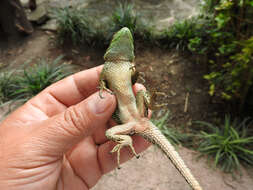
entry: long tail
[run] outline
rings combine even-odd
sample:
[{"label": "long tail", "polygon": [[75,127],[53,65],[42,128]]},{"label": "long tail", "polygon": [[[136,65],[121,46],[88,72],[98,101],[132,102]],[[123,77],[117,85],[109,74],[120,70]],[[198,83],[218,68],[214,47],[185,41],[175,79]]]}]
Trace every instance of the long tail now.
[{"label": "long tail", "polygon": [[160,131],[151,121],[150,124],[150,129],[149,129],[145,131],[140,134],[142,136],[147,140],[152,143],[159,146],[159,147],[166,155],[172,162],[177,169],[178,169],[181,174],[189,184],[194,190],[202,190],[202,188],[198,182],[192,174],[188,167],[187,167],[182,159],[176,151],[174,147],[172,145]]}]

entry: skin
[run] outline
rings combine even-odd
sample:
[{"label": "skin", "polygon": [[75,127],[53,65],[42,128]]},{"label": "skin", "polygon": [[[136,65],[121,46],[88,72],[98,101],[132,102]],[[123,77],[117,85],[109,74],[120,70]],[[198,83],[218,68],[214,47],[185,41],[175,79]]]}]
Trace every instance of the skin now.
[{"label": "skin", "polygon": [[[30,190],[59,190],[63,189],[88,190],[96,184],[103,174],[107,173],[117,167],[116,154],[108,154],[116,144],[105,138],[105,131],[114,124],[109,120],[116,106],[116,101],[114,96],[105,92],[103,93],[104,99],[100,98],[97,92],[98,81],[102,66],[80,72],[64,79],[52,85],[33,98],[10,115],[0,124],[0,190],[19,190],[23,189]],[[135,148],[137,153],[146,149],[150,145],[141,136],[134,136],[133,139]],[[121,161],[124,162],[128,160],[133,156],[128,149],[122,149],[121,154]],[[137,83],[133,88],[135,93],[144,87]]]}]

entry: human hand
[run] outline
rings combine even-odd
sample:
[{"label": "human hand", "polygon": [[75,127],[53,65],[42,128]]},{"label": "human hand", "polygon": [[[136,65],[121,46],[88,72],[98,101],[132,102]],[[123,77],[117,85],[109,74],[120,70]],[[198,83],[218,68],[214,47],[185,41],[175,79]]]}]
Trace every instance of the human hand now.
[{"label": "human hand", "polygon": [[[116,106],[116,102],[115,97],[105,92],[103,93],[104,99],[100,98],[97,92],[98,81],[102,66],[80,72],[64,79],[50,86],[33,98],[10,115],[0,124],[0,190],[36,190],[45,189],[49,190],[62,189],[80,189],[84,190],[93,187],[98,181],[102,175],[112,170],[116,167],[116,154],[108,154],[116,144],[107,140],[105,136],[105,130],[112,125],[108,122]],[[142,151],[147,148],[149,144],[142,137],[133,136],[134,146],[137,152]],[[126,161],[132,157],[129,150],[122,148],[121,155],[121,161]],[[135,92],[143,87],[135,84],[134,89]]]}]

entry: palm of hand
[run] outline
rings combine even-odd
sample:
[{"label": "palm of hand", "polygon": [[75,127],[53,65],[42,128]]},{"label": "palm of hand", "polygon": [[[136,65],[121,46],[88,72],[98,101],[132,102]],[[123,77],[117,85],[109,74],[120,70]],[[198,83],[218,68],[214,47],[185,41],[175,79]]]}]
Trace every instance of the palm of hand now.
[{"label": "palm of hand", "polygon": [[[107,122],[115,108],[115,101],[114,97],[107,94],[105,100],[101,100],[96,92],[97,90],[99,74],[102,67],[99,67],[78,73],[63,80],[49,87],[21,107],[8,117],[0,126],[0,189],[8,188],[9,190],[24,189],[28,190],[39,189],[88,189],[95,185],[102,175],[110,171],[116,167],[116,156],[109,153],[115,144],[107,140],[104,134],[107,128],[111,126],[111,122]],[[90,107],[94,107],[94,101],[104,104],[104,101],[110,101],[111,105],[107,108],[106,112],[99,115],[95,115],[90,111]],[[149,144],[145,142],[142,138],[135,136],[134,142],[137,152],[144,150]],[[125,161],[132,157],[128,150],[123,149],[121,155],[121,160]]]}]

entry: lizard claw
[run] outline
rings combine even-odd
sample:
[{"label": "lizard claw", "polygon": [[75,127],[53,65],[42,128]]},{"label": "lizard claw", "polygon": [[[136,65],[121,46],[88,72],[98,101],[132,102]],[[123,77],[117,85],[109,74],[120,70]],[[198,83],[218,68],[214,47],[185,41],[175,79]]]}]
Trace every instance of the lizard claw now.
[{"label": "lizard claw", "polygon": [[145,73],[143,72],[139,72],[139,79],[141,79],[142,83],[145,83],[146,82],[145,77]]},{"label": "lizard claw", "polygon": [[101,99],[105,99],[104,98],[102,95],[103,87],[99,86],[95,88],[99,89],[99,96]]},{"label": "lizard claw", "polygon": [[109,90],[106,91],[108,92],[112,95],[116,95],[115,94],[113,91]]},{"label": "lizard claw", "polygon": [[102,93],[103,92],[99,91],[99,97],[102,99],[104,99],[104,96],[103,98]]},{"label": "lizard claw", "polygon": [[102,96],[103,89],[104,90],[112,95],[116,94],[107,88],[103,87],[98,86],[100,87],[96,87],[99,89],[99,95],[101,99],[105,98]]}]

